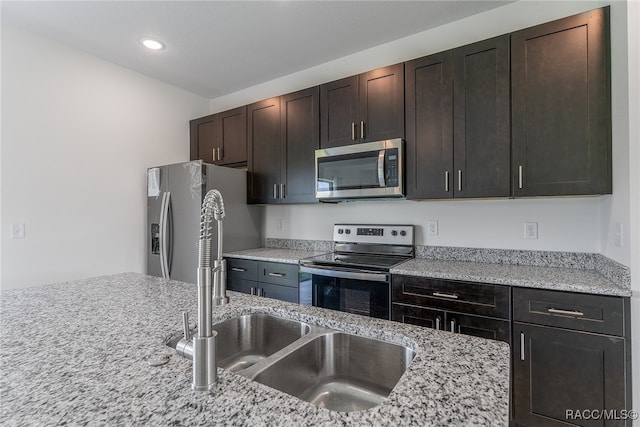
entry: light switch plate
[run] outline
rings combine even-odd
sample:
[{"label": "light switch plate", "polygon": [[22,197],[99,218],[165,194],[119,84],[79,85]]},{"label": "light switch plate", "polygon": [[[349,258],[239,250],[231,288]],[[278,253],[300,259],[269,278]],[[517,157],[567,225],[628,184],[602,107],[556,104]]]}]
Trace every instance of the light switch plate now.
[{"label": "light switch plate", "polygon": [[436,220],[431,220],[427,222],[427,231],[428,235],[437,235],[439,234],[438,225],[438,221]]},{"label": "light switch plate", "polygon": [[25,237],[25,224],[23,223],[12,223],[10,226],[10,238],[13,239],[24,239]]}]

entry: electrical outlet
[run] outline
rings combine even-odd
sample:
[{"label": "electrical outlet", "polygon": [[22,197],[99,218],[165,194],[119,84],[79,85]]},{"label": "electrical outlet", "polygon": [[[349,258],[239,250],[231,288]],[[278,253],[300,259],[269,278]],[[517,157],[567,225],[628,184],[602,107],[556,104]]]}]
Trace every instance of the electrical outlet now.
[{"label": "electrical outlet", "polygon": [[277,221],[277,230],[279,231],[283,231],[284,227],[284,220],[282,218],[278,218]]},{"label": "electrical outlet", "polygon": [[428,235],[437,235],[439,234],[438,227],[438,221],[436,220],[432,220],[427,222],[427,231]]},{"label": "electrical outlet", "polygon": [[14,223],[10,225],[10,238],[13,239],[24,239],[25,237],[25,224],[23,223]]},{"label": "electrical outlet", "polygon": [[524,238],[526,239],[530,239],[534,240],[538,239],[538,223],[536,222],[525,222],[524,225]]},{"label": "electrical outlet", "polygon": [[614,240],[614,244],[617,246],[622,247],[623,245],[623,226],[620,222],[616,222],[615,227]]}]

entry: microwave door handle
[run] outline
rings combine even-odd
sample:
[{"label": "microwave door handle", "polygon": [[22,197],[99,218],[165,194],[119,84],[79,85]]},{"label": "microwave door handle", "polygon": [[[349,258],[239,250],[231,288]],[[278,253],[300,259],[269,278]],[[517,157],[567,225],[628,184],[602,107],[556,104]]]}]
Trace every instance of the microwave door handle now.
[{"label": "microwave door handle", "polygon": [[385,150],[380,150],[378,154],[377,168],[378,170],[378,179],[380,188],[384,188],[386,187],[385,178],[385,169],[384,165],[385,159]]}]

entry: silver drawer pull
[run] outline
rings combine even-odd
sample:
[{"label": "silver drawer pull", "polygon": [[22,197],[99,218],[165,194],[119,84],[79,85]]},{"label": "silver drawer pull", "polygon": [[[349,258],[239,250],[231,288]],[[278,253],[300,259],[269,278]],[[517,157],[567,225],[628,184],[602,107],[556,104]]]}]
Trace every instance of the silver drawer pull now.
[{"label": "silver drawer pull", "polygon": [[552,308],[548,308],[548,312],[554,314],[566,315],[571,316],[575,316],[579,317],[580,316],[584,316],[584,313],[576,310],[565,310]]},{"label": "silver drawer pull", "polygon": [[278,273],[274,273],[270,272],[266,274],[269,276],[274,277],[285,277],[286,275],[287,274]]},{"label": "silver drawer pull", "polygon": [[435,329],[437,330],[441,330],[441,319],[438,315],[435,320]]},{"label": "silver drawer pull", "polygon": [[439,297],[453,299],[457,299],[459,298],[458,295],[454,294],[448,294],[437,292],[433,292],[432,295],[436,297]]},{"label": "silver drawer pull", "polygon": [[247,269],[235,267],[231,267],[233,268],[230,270],[237,272],[246,272],[247,270]]},{"label": "silver drawer pull", "polygon": [[520,347],[521,356],[521,360],[524,361],[525,359],[525,335],[522,331],[520,334],[520,343],[521,349]]}]

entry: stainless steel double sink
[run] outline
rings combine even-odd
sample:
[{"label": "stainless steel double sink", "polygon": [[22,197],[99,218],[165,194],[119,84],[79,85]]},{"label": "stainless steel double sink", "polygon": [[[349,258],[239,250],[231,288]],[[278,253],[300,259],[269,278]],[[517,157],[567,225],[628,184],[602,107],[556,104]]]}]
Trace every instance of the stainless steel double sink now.
[{"label": "stainless steel double sink", "polygon": [[[212,326],[217,333],[217,354],[218,366],[323,408],[346,412],[360,411],[377,406],[385,400],[409,366],[415,355],[413,350],[404,346],[337,331],[264,313],[253,313],[235,317]],[[175,347],[175,341],[170,341],[168,345]]]}]

